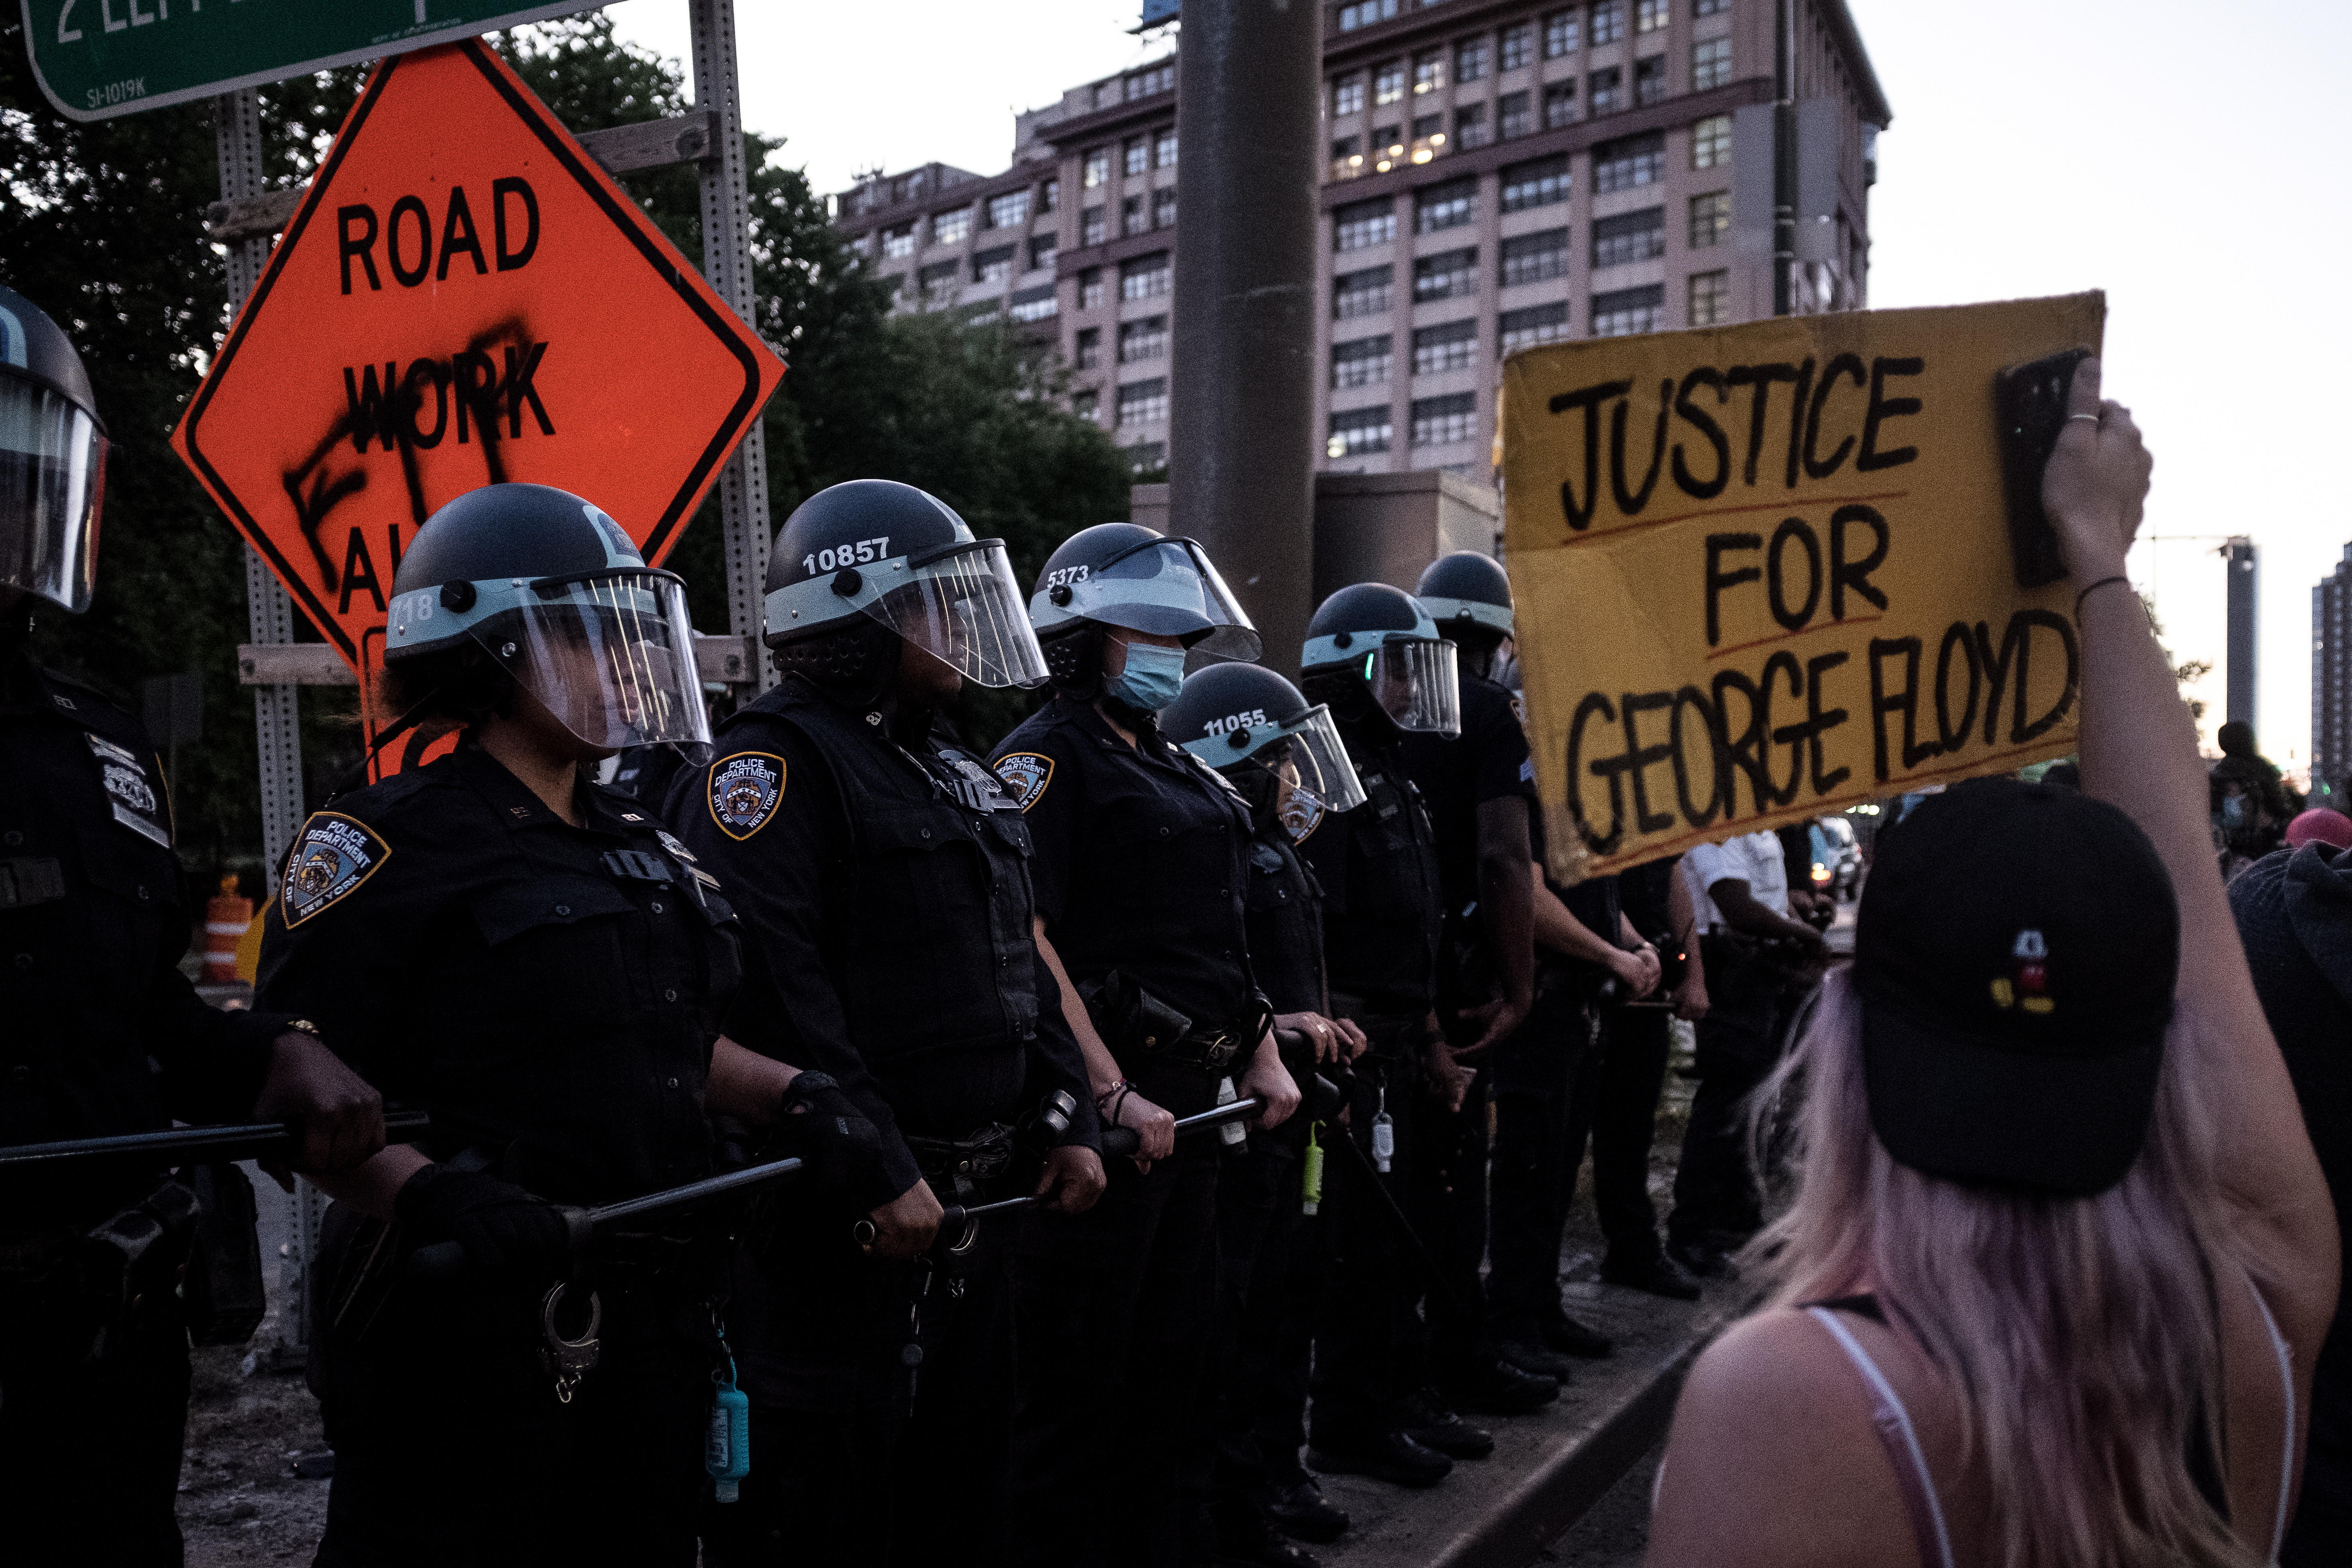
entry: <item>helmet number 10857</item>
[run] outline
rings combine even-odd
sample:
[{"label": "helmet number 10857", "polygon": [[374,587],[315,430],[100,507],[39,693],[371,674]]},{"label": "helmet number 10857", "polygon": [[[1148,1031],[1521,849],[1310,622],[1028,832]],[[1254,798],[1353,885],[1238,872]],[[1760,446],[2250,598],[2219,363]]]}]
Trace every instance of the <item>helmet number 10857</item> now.
[{"label": "helmet number 10857", "polygon": [[855,565],[871,563],[887,557],[888,536],[882,536],[824,549],[803,557],[804,571],[813,574],[835,571]]}]

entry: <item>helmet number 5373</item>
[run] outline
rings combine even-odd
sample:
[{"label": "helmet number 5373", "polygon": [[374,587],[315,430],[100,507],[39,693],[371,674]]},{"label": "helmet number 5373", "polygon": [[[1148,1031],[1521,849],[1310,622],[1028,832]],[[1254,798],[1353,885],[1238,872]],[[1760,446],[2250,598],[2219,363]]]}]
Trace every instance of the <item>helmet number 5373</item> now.
[{"label": "helmet number 5373", "polygon": [[888,536],[883,536],[820,550],[803,558],[804,571],[809,573],[830,572],[855,565],[869,563],[887,558],[888,552]]}]

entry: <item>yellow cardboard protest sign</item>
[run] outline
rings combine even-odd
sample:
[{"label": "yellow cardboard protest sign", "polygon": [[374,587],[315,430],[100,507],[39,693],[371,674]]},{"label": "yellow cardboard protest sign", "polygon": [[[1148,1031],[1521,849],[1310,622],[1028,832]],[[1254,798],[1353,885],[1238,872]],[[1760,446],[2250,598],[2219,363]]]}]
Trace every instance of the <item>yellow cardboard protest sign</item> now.
[{"label": "yellow cardboard protest sign", "polygon": [[2079,660],[2068,583],[2021,589],[2014,572],[1996,437],[1994,379],[2000,369],[2101,341],[2105,300],[2095,294],[1967,307],[1781,318],[1718,329],[1577,342],[1522,352],[1506,362],[1502,416],[1507,556],[1516,600],[1528,722],[1554,874],[1572,881],[1714,840],[1937,783],[2012,769],[2074,749]]}]

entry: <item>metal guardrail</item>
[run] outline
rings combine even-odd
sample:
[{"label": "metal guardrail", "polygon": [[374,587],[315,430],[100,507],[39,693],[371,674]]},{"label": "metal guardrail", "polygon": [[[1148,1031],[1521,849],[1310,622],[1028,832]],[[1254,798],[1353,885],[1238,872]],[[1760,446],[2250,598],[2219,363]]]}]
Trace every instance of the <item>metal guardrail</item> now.
[{"label": "metal guardrail", "polygon": [[[286,686],[356,687],[357,676],[329,644],[322,643],[241,644],[237,651],[238,684],[246,686]],[[696,655],[700,676],[707,681],[740,684],[752,679],[759,668],[759,653],[751,638],[730,636],[696,634]]]}]

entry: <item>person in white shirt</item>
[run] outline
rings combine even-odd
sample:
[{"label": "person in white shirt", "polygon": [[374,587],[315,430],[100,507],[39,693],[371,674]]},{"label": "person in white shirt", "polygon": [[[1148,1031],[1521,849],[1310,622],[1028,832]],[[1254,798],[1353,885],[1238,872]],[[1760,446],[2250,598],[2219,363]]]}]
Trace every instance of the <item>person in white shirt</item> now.
[{"label": "person in white shirt", "polygon": [[1702,1276],[1723,1273],[1727,1257],[1762,1226],[1760,1197],[1743,1135],[1742,1103],[1776,1064],[1788,1020],[1820,973],[1827,953],[1821,933],[1790,914],[1785,862],[1779,837],[1768,828],[1686,851],[1680,870],[1691,895],[1705,993],[1697,1026],[1697,1080],[1675,1183],[1674,1210],[1667,1226],[1669,1255],[1685,1269]]}]

